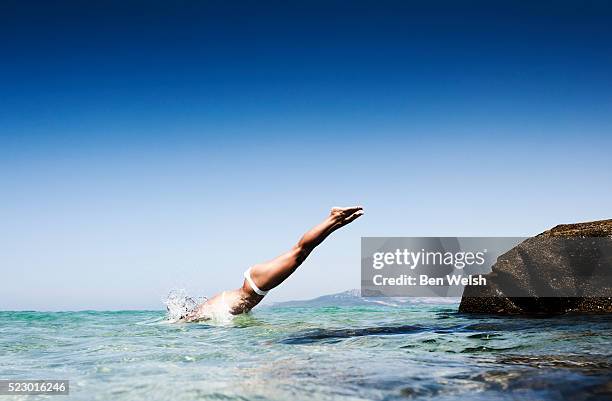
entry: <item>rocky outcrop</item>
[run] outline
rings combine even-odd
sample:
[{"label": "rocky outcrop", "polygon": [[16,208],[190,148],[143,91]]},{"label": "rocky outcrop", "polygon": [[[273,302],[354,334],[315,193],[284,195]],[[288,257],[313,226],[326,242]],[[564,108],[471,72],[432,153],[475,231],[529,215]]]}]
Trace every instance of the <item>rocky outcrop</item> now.
[{"label": "rocky outcrop", "polygon": [[610,284],[612,276],[612,219],[606,220],[582,223],[560,225],[526,240],[499,257],[489,273],[483,276],[487,279],[487,286],[466,286],[459,309],[460,312],[497,314],[559,314],[571,312],[578,313],[612,313],[612,301]]}]

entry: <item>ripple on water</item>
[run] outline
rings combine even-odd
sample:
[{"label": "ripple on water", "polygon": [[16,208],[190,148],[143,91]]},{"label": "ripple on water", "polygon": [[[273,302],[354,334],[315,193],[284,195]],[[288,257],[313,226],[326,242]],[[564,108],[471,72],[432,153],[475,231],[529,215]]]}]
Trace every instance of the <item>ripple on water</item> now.
[{"label": "ripple on water", "polygon": [[168,324],[164,312],[82,312],[57,314],[36,312],[0,313],[0,377],[30,379],[33,372],[43,377],[71,379],[71,401],[144,399],[148,401],[167,400],[223,399],[276,400],[299,399],[330,400],[472,399],[481,400],[533,399],[544,400],[571,399],[597,400],[611,398],[612,358],[610,354],[612,318],[527,319],[523,318],[472,317],[451,312],[448,305],[406,306],[402,308],[369,307],[305,308],[261,308],[226,325],[202,324]]}]

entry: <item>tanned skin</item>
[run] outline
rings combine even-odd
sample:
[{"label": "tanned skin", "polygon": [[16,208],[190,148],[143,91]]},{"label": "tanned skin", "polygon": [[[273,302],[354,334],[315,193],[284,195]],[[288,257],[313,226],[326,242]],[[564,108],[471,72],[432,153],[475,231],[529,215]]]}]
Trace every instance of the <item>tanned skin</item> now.
[{"label": "tanned skin", "polygon": [[[300,239],[290,250],[267,262],[258,264],[251,267],[251,278],[259,289],[268,291],[278,286],[290,276],[305,260],[311,252],[333,232],[362,216],[364,212],[362,206],[352,207],[334,207],[326,218],[320,223],[305,233]],[[262,300],[263,296],[257,294],[245,279],[241,287],[218,294],[200,305],[185,317],[185,321],[195,321],[208,319],[213,309],[223,302],[228,306],[231,314],[235,315],[248,312]]]}]

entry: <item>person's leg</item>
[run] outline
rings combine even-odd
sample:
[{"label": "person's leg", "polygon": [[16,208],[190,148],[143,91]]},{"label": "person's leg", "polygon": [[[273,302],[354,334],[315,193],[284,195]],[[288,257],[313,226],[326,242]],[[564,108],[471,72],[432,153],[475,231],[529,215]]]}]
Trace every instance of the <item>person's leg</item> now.
[{"label": "person's leg", "polygon": [[[277,286],[290,276],[312,251],[321,242],[334,231],[360,217],[363,213],[362,207],[351,207],[347,208],[333,208],[329,217],[303,235],[299,241],[291,250],[268,262],[252,266],[250,270],[251,278],[259,289],[267,291]],[[213,318],[219,309],[225,311],[228,307],[230,313],[235,315],[249,311],[262,300],[263,296],[257,294],[245,279],[241,288],[220,293],[200,305],[186,316],[184,317],[185,321],[194,321]]]},{"label": "person's leg", "polygon": [[[363,208],[359,206],[355,207],[341,208],[333,208],[329,216],[322,222],[304,234],[297,244],[289,251],[268,262],[259,264],[252,266],[250,271],[252,280],[259,289],[266,291],[273,289],[280,284],[292,274],[302,263],[315,247],[334,231],[347,224],[353,221],[363,214]],[[248,282],[244,284],[248,287]]]}]

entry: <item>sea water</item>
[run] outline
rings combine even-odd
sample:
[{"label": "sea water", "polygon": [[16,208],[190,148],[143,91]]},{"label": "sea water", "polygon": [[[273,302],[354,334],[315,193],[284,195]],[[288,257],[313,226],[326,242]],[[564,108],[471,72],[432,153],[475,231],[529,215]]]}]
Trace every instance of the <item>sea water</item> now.
[{"label": "sea water", "polygon": [[[224,323],[171,323],[165,311],[82,312],[0,312],[0,379],[70,379],[70,395],[57,398],[73,400],[244,400],[481,400],[602,400],[612,398],[612,318],[607,316],[567,316],[552,318],[535,318],[472,316],[457,313],[457,304],[409,304],[330,307],[262,307]],[[39,395],[21,399],[43,399]]]}]

